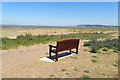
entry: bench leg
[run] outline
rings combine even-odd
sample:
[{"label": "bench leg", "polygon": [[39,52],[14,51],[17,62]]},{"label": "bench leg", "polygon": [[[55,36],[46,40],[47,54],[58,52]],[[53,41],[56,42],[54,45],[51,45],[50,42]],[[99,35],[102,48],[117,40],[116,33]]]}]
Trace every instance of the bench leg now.
[{"label": "bench leg", "polygon": [[76,48],[76,54],[78,54],[78,48]]},{"label": "bench leg", "polygon": [[51,47],[49,50],[49,56],[51,60]]},{"label": "bench leg", "polygon": [[71,54],[71,50],[70,48],[70,52]]},{"label": "bench leg", "polygon": [[51,52],[49,52],[49,56],[51,60]]},{"label": "bench leg", "polygon": [[56,61],[58,61],[58,53],[56,53]]}]

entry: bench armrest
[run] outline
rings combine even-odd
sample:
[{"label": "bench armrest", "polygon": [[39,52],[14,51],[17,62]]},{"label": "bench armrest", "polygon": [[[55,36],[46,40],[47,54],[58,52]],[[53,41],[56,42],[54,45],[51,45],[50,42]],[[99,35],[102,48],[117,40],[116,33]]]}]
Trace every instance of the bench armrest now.
[{"label": "bench armrest", "polygon": [[56,46],[50,45],[49,46],[49,47],[58,48]]}]

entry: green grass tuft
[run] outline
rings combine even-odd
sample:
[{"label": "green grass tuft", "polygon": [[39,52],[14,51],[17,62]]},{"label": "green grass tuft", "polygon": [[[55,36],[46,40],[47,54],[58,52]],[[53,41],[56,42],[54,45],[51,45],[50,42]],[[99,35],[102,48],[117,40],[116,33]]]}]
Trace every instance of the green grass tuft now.
[{"label": "green grass tuft", "polygon": [[67,75],[70,73],[65,73]]},{"label": "green grass tuft", "polygon": [[49,75],[52,77],[54,77],[54,75]]},{"label": "green grass tuft", "polygon": [[86,79],[89,78],[91,78],[87,75],[83,75],[82,77]]},{"label": "green grass tuft", "polygon": [[94,60],[90,60],[94,63],[98,62],[95,60]]},{"label": "green grass tuft", "polygon": [[96,56],[91,56],[94,58],[99,58]]},{"label": "green grass tuft", "polygon": [[112,52],[119,53],[119,51],[115,50]]},{"label": "green grass tuft", "polygon": [[48,52],[44,53],[48,55],[49,53]]},{"label": "green grass tuft", "polygon": [[105,48],[101,51],[107,51],[109,50]]},{"label": "green grass tuft", "polygon": [[62,72],[63,70],[63,72],[67,70],[63,69],[61,69]]},{"label": "green grass tuft", "polygon": [[97,47],[91,47],[91,51],[89,52],[95,53],[99,52],[98,51]]},{"label": "green grass tuft", "polygon": [[74,68],[74,71],[78,71],[77,68]]},{"label": "green grass tuft", "polygon": [[118,64],[113,64],[113,66],[118,67]]},{"label": "green grass tuft", "polygon": [[108,54],[112,54],[112,52],[107,52],[109,53],[105,53]]},{"label": "green grass tuft", "polygon": [[86,73],[90,73],[90,71],[86,70],[83,71]]}]

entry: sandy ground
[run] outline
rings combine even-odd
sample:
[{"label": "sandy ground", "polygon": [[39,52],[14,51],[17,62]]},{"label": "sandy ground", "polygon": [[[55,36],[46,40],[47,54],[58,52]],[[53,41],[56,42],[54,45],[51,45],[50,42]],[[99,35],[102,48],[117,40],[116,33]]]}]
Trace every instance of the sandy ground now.
[{"label": "sandy ground", "polygon": [[[83,41],[81,41],[79,48],[79,53],[80,54],[76,55],[62,59],[62,60],[52,63],[47,62],[39,60],[41,58],[48,56],[48,52],[49,48],[48,45],[50,44],[39,44],[27,47],[21,47],[18,49],[3,50],[2,52],[3,54],[2,59],[3,65],[3,69],[2,74],[3,72],[3,78],[81,78],[85,75],[87,75],[91,78],[117,78],[118,72],[118,67],[113,65],[118,58],[118,54],[117,53],[107,54],[94,54],[89,52],[89,48],[83,46]],[[96,61],[98,62],[94,63],[90,60],[98,60]],[[91,56],[95,55],[99,58],[94,58]],[[90,72],[88,73],[84,72],[84,70],[88,70]],[[51,43],[54,44],[56,43]],[[53,54],[54,56],[54,53]]]}]

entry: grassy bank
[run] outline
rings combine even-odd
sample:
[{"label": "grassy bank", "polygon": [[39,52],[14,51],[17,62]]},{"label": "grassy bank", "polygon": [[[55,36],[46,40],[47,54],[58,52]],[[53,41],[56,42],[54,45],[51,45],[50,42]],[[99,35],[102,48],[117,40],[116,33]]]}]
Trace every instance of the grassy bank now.
[{"label": "grassy bank", "polygon": [[13,48],[18,48],[20,46],[28,46],[40,43],[44,43],[42,44],[46,43],[59,41],[63,40],[68,39],[78,38],[82,40],[89,40],[103,38],[109,38],[109,34],[104,34],[100,33],[102,34],[96,33],[75,33],[77,34],[73,34],[59,35],[39,35],[35,36],[30,34],[20,35],[16,37],[18,38],[14,39],[6,38],[2,38],[0,39],[2,42],[1,46],[0,47],[1,49],[5,50]]}]

